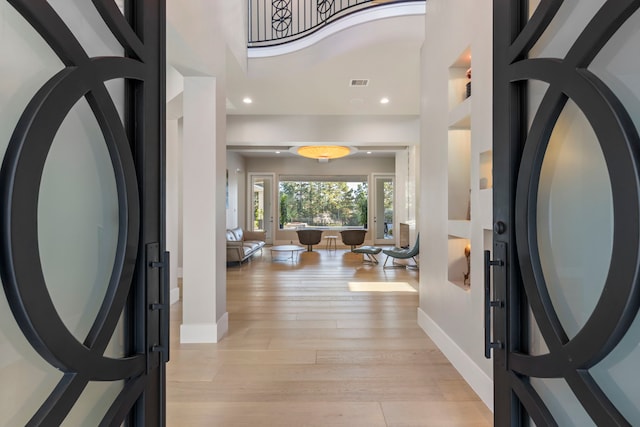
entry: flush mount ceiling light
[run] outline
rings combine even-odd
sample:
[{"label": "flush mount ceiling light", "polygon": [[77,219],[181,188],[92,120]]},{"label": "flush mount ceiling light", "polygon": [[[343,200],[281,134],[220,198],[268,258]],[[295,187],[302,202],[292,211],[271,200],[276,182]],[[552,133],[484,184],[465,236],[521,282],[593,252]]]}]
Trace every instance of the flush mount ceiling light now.
[{"label": "flush mount ceiling light", "polygon": [[243,100],[244,103],[246,104],[250,104],[252,103],[252,99],[249,97],[245,97]]},{"label": "flush mount ceiling light", "polygon": [[351,154],[357,151],[355,148],[346,146],[330,145],[313,145],[311,146],[296,146],[291,148],[292,152],[301,156],[314,159],[323,160],[337,159]]},{"label": "flush mount ceiling light", "polygon": [[383,104],[388,104],[390,102],[389,98],[385,97],[384,97],[380,99],[380,103]]}]

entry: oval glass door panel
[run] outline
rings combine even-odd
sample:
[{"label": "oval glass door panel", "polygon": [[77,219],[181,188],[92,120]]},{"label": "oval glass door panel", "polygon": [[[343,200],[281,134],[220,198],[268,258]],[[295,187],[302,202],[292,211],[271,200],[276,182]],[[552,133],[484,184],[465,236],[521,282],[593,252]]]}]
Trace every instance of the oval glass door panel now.
[{"label": "oval glass door panel", "polygon": [[[611,184],[603,153],[596,137],[583,114],[572,101],[568,101],[554,129],[542,163],[537,200],[537,239],[540,261],[546,286],[555,311],[569,339],[577,334],[592,314],[604,287],[610,264],[613,244],[613,204]],[[587,413],[583,410],[564,379],[544,379],[532,378],[531,383],[560,425],[575,426],[594,425]],[[529,354],[544,354],[549,351],[538,327],[530,327]]]},{"label": "oval glass door panel", "polygon": [[78,102],[65,119],[55,138],[45,164],[40,189],[38,213],[38,241],[42,267],[46,284],[60,317],[79,342],[84,341],[105,296],[115,258],[119,226],[117,192],[113,169],[104,138],[86,100],[82,99]]},{"label": "oval glass door panel", "polygon": [[597,139],[583,114],[570,100],[562,112],[552,134],[542,165],[537,202],[537,238],[541,265],[549,294],[559,318],[569,338],[574,337],[591,315],[601,293],[609,270],[613,241],[613,206],[611,185],[605,160]]}]

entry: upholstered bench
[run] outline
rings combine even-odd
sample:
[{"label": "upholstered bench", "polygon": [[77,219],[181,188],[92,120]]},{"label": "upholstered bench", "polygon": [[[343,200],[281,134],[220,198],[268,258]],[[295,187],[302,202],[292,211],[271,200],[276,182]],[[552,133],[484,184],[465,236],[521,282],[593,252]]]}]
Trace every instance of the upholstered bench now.
[{"label": "upholstered bench", "polygon": [[[370,246],[362,246],[351,250],[355,253],[363,254],[363,261],[378,264],[378,261],[375,255],[380,253],[382,249],[378,247]],[[365,254],[367,258],[364,258]]]}]

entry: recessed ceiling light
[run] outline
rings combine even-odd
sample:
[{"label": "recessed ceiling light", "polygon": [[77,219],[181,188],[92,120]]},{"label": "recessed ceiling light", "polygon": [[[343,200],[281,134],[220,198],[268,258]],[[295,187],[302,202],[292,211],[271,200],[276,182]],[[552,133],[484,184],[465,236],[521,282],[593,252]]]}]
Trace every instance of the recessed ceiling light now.
[{"label": "recessed ceiling light", "polygon": [[372,154],[372,152],[371,151],[367,151],[366,154]]},{"label": "recessed ceiling light", "polygon": [[380,99],[380,103],[382,104],[386,104],[390,102],[389,98],[385,97],[384,97]]},{"label": "recessed ceiling light", "polygon": [[250,104],[252,103],[252,99],[249,97],[245,97],[243,100],[244,103],[246,104]]},{"label": "recessed ceiling light", "polygon": [[276,151],[275,154],[280,154],[281,152],[280,151]]}]

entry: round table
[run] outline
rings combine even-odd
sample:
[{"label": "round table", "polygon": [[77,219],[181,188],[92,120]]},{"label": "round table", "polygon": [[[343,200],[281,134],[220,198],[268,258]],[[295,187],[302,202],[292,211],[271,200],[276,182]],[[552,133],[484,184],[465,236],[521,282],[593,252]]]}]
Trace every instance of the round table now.
[{"label": "round table", "polygon": [[291,259],[293,263],[293,261],[297,261],[299,258],[299,253],[305,250],[305,248],[301,246],[297,245],[280,245],[271,247],[271,256],[273,261],[274,256],[274,252],[278,253],[279,252],[290,252],[290,257],[287,259]]}]

